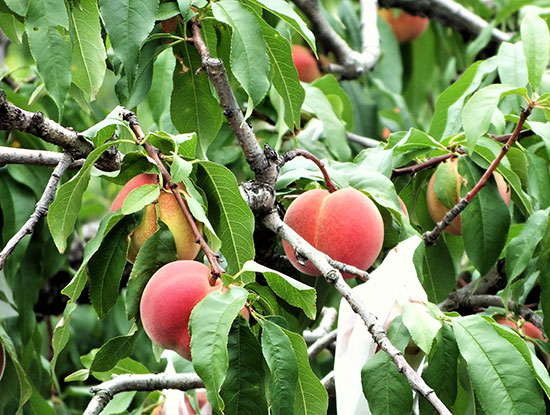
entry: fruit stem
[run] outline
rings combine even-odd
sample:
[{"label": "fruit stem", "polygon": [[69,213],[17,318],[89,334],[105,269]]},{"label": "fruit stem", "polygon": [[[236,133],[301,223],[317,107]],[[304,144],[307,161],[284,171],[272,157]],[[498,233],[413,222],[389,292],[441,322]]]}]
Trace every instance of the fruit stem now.
[{"label": "fruit stem", "polygon": [[282,155],[281,160],[281,166],[299,156],[301,156],[314,162],[318,167],[322,173],[325,181],[325,185],[330,193],[334,192],[338,189],[331,180],[323,162],[314,155],[307,150],[299,149],[294,149]]},{"label": "fruit stem", "polygon": [[135,114],[130,111],[126,110],[123,113],[123,117],[129,124],[136,137],[136,142],[144,148],[149,156],[155,161],[160,171],[164,181],[165,186],[171,190],[192,230],[196,240],[200,245],[211,266],[211,275],[209,279],[210,286],[214,286],[217,280],[225,270],[219,265],[218,256],[209,246],[199,230],[194,218],[191,213],[187,204],[183,199],[180,193],[178,186],[173,183],[171,176],[167,169],[162,162],[159,156],[159,150],[147,141],[144,141],[145,136]]}]

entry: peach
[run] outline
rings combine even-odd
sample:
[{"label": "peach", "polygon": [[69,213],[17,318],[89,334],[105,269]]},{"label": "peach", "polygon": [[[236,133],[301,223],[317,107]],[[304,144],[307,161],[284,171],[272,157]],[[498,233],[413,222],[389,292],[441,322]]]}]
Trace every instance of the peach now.
[{"label": "peach", "polygon": [[393,9],[379,9],[379,15],[388,22],[392,29],[398,42],[401,43],[405,43],[413,40],[421,36],[427,27],[430,19],[418,16],[414,16],[402,11],[395,17]]},{"label": "peach", "polygon": [[[206,389],[196,389],[196,398],[199,409],[201,415],[212,415],[212,408],[207,399],[206,393]],[[178,413],[185,413],[189,415],[199,415],[193,408],[190,400],[187,394],[181,393],[183,396],[183,401],[187,412],[183,411],[182,405],[180,396],[177,397],[180,398],[178,402]],[[171,410],[167,407],[166,409],[164,404],[161,404],[154,409],[151,415],[173,415],[167,411]]]},{"label": "peach", "polygon": [[402,199],[398,196],[398,199],[401,209],[408,220],[409,218],[409,216],[407,208]]},{"label": "peach", "polygon": [[[180,207],[175,197],[172,192],[162,189],[157,203],[146,206],[141,223],[134,229],[130,235],[130,243],[127,256],[129,262],[134,263],[139,251],[147,239],[158,229],[157,222],[157,209],[160,220],[165,223],[174,236],[175,244],[179,259],[184,260],[190,260],[195,258],[200,249],[200,245],[196,243],[195,236]],[[136,176],[129,181],[121,190],[113,202],[110,210],[113,212],[121,208],[125,199],[131,191],[146,184],[159,184],[158,176],[154,174],[143,173]]]},{"label": "peach", "polygon": [[[434,189],[435,178],[437,173],[437,170],[431,177],[429,182],[426,196],[428,209],[431,217],[436,223],[442,220],[445,215],[451,208],[447,207],[438,199]],[[503,177],[498,172],[494,172],[493,176],[494,176],[499,193],[508,207],[510,203],[510,191]],[[460,199],[460,190],[463,179],[458,173],[458,159],[456,158],[447,163],[454,173],[456,181],[456,188],[454,202],[457,203]],[[462,235],[460,214],[452,221],[450,225],[445,228],[445,232],[454,235]]]},{"label": "peach", "polygon": [[532,339],[536,339],[540,340],[545,341],[544,337],[540,330],[532,323],[521,319],[523,323],[519,329],[517,324],[512,320],[502,315],[494,317],[494,320],[498,323],[503,325],[507,325],[511,327],[515,330],[520,332],[523,336],[528,337]]},{"label": "peach", "polygon": [[317,64],[316,60],[309,49],[299,45],[292,45],[292,56],[294,64],[295,65],[299,75],[299,79],[304,82],[311,82],[318,78],[322,76]]},{"label": "peach", "polygon": [[143,292],[140,304],[140,314],[145,331],[152,341],[164,348],[173,350],[186,359],[191,360],[190,342],[191,338],[188,326],[191,313],[193,309],[212,289],[209,282],[210,269],[205,265],[196,261],[180,260],[166,264],[156,271],[148,282]]},{"label": "peach", "polygon": [[[365,195],[359,191],[352,188],[338,190],[331,194],[325,190],[319,189],[309,190],[298,197],[290,206],[283,220],[309,243],[335,260],[352,265],[361,269],[368,269],[373,263],[381,250],[384,237],[384,229],[382,217],[375,204]],[[283,245],[285,252],[293,266],[303,273],[314,276],[321,275],[315,266],[307,261],[305,267],[298,263],[293,250],[284,240]],[[348,274],[344,274],[344,278],[349,279],[355,276]]]}]

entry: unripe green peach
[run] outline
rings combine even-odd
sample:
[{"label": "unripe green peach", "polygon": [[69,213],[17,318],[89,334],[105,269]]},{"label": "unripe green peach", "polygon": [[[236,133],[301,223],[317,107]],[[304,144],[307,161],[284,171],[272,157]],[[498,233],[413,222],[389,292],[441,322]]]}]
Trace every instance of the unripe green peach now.
[{"label": "unripe green peach", "polygon": [[[139,251],[147,239],[158,229],[157,222],[157,209],[160,220],[165,223],[174,236],[175,244],[179,259],[186,260],[194,259],[200,250],[200,246],[196,241],[195,236],[173,193],[162,188],[157,202],[145,207],[142,219],[140,223],[133,231],[130,235],[130,243],[127,256],[129,262],[134,263]],[[131,191],[144,185],[149,184],[159,184],[158,176],[154,174],[143,173],[132,178],[121,190],[115,199],[111,207],[111,211],[115,211],[121,208],[125,199]],[[198,224],[200,230],[202,225]]]},{"label": "unripe green peach", "polygon": [[140,315],[145,331],[152,341],[161,347],[173,350],[186,359],[191,360],[190,343],[191,339],[188,326],[191,313],[193,309],[212,289],[209,283],[210,268],[196,261],[183,260],[171,262],[158,269],[148,282],[143,292],[140,304]]},{"label": "unripe green peach", "polygon": [[316,60],[309,49],[299,45],[292,45],[292,56],[294,64],[295,65],[299,75],[299,79],[304,82],[311,82],[318,78],[322,76],[317,64]]},{"label": "unripe green peach", "polygon": [[379,15],[388,22],[392,29],[398,42],[403,43],[411,41],[421,36],[427,27],[429,20],[423,17],[411,15],[403,11],[400,11],[398,16],[394,16],[394,9],[379,9]]},{"label": "unripe green peach", "polygon": [[[445,215],[450,209],[441,203],[435,192],[434,187],[437,171],[431,177],[429,182],[426,196],[428,209],[431,217],[436,223],[442,220]],[[500,195],[508,207],[510,203],[510,191],[504,179],[497,171],[493,173]],[[460,193],[461,185],[464,180],[458,173],[458,158],[456,158],[447,163],[451,169],[455,177],[456,187],[454,202],[456,204],[460,199]],[[460,214],[452,221],[450,225],[445,228],[445,232],[454,235],[462,235],[461,222]]]},{"label": "unripe green peach", "polygon": [[[290,206],[286,213],[284,221],[309,243],[335,260],[348,264],[364,270],[369,268],[374,262],[381,250],[384,237],[384,229],[382,217],[375,204],[365,195],[359,191],[352,188],[345,188],[332,193],[321,189],[309,190],[298,197]],[[305,266],[298,263],[293,249],[283,240],[283,247],[290,261],[297,269],[306,274],[316,276],[321,275],[315,266],[308,261]],[[344,278],[354,278],[349,274],[344,274]]]}]

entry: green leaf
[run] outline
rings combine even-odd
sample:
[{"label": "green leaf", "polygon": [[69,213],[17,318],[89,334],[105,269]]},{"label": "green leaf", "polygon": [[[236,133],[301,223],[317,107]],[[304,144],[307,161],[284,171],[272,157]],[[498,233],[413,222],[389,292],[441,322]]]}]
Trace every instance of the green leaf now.
[{"label": "green leaf", "polygon": [[430,127],[429,134],[439,140],[459,132],[462,124],[462,112],[465,100],[479,87],[484,78],[496,70],[497,66],[497,59],[495,57],[482,61],[476,62],[469,67],[456,82],[450,86],[437,98],[434,113]]},{"label": "green leaf", "polygon": [[37,64],[38,70],[44,82],[46,89],[57,105],[59,114],[63,114],[63,104],[71,82],[71,63],[72,43],[68,32],[69,28],[69,21],[66,6],[64,0],[30,0],[25,18],[25,25],[31,51]]},{"label": "green leaf", "polygon": [[225,415],[266,415],[268,411],[265,392],[265,373],[260,345],[244,318],[238,317],[234,322],[230,332],[227,349],[229,361],[228,371],[220,393],[225,403]]},{"label": "green leaf", "polygon": [[413,340],[425,354],[429,354],[432,348],[432,344],[442,325],[441,322],[432,317],[424,304],[408,302],[403,304],[403,323],[407,328]]},{"label": "green leaf", "polygon": [[159,221],[157,231],[146,240],[139,252],[133,267],[127,284],[126,301],[126,306],[128,319],[137,318],[139,311],[140,300],[144,288],[151,277],[159,268],[166,264],[177,260],[177,254],[174,239],[172,234],[163,222]]},{"label": "green leaf", "polygon": [[299,369],[298,365],[291,341],[283,329],[276,324],[268,320],[260,322],[262,326],[262,335],[261,340],[263,356],[267,363],[270,370],[269,383],[269,397],[272,415],[284,415],[294,413],[295,397],[298,384]]},{"label": "green leaf", "polygon": [[[320,89],[327,97],[331,102],[334,112],[346,123],[346,130],[353,131],[353,107],[350,99],[345,90],[341,87],[336,78],[332,75],[327,75],[313,81],[313,86]],[[334,105],[336,101],[338,105]]]},{"label": "green leaf", "polygon": [[[432,387],[437,395],[449,409],[452,407],[455,401],[457,393],[458,367],[459,350],[452,329],[446,324],[444,324],[436,337],[435,342],[428,360],[428,364],[427,368],[422,375],[428,385]],[[437,412],[426,399],[421,399],[419,403],[420,407],[420,413],[424,415],[436,415]]]},{"label": "green leaf", "polygon": [[258,4],[262,7],[270,11],[290,26],[299,33],[314,51],[316,51],[315,37],[304,21],[294,10],[290,5],[290,4],[282,0],[252,0],[251,3]]},{"label": "green leaf", "polygon": [[508,281],[512,281],[516,277],[522,273],[529,262],[532,258],[539,243],[545,235],[548,225],[548,219],[549,209],[534,212],[527,220],[519,235],[510,241],[506,249],[506,274]]},{"label": "green leaf", "polygon": [[437,198],[444,206],[450,209],[457,203],[457,180],[458,180],[456,168],[456,163],[454,166],[449,163],[441,163],[436,170],[433,188]]},{"label": "green leaf", "polygon": [[[484,275],[493,267],[505,245],[511,220],[508,208],[499,193],[495,181],[491,178],[490,182],[486,183],[470,202],[466,208],[461,214],[462,229],[465,251],[473,265]],[[482,173],[474,163],[463,157],[459,159],[459,174],[466,179],[470,191],[481,177]]]},{"label": "green leaf", "polygon": [[255,16],[240,3],[234,0],[221,0],[212,4],[212,10],[216,19],[232,27],[231,53],[231,71],[256,105],[263,99],[270,87],[270,82],[269,78],[270,68],[269,58],[260,26]]},{"label": "green leaf", "polygon": [[518,87],[524,87],[528,82],[528,73],[523,48],[523,44],[519,42],[513,44],[508,42],[503,42],[500,47],[497,55],[498,65],[498,71],[501,82]]},{"label": "green leaf", "polygon": [[472,153],[479,138],[487,132],[490,126],[494,111],[495,111],[500,100],[506,95],[517,94],[525,97],[527,94],[525,88],[516,88],[515,86],[502,84],[492,84],[481,89],[474,94],[467,102],[462,112],[462,122],[465,134],[468,141],[468,151]]},{"label": "green leaf", "polygon": [[208,399],[217,413],[216,409],[223,410],[224,403],[219,394],[220,389],[226,377],[229,362],[227,348],[228,336],[232,323],[244,305],[248,296],[248,291],[240,287],[232,286],[224,293],[219,290],[210,293],[193,308],[189,324],[191,336],[191,350],[193,366],[196,372],[206,385]]},{"label": "green leaf", "polygon": [[159,3],[159,0],[122,0],[118,1],[100,0],[99,3],[102,17],[114,51],[123,64],[125,73],[129,80],[129,84],[133,86],[139,59],[140,49],[155,24],[155,18]]},{"label": "green leaf", "polygon": [[550,192],[547,191],[550,187],[550,170],[547,161],[530,151],[525,151],[529,166],[528,171],[528,179],[527,186],[529,194],[532,198],[535,206],[537,206],[541,209],[544,209],[550,206]]},{"label": "green leaf", "polygon": [[146,184],[132,190],[127,196],[124,200],[121,211],[122,215],[128,215],[137,212],[141,210],[146,206],[155,202],[159,198],[160,194],[160,188],[158,184]]},{"label": "green leaf", "polygon": [[290,43],[281,34],[266,23],[261,17],[257,16],[263,35],[265,41],[271,64],[273,77],[272,81],[274,87],[284,102],[284,119],[288,128],[292,130],[295,126],[300,128],[300,112],[305,96],[305,92],[299,81],[297,71],[292,59],[292,53]]},{"label": "green leaf", "polygon": [[542,78],[547,66],[550,52],[550,36],[548,26],[546,22],[537,15],[529,12],[522,21],[520,30],[527,67],[528,77],[530,85],[535,89],[540,85]]},{"label": "green leaf", "polygon": [[303,337],[293,332],[283,329],[283,332],[288,336],[295,354],[298,367],[297,387],[295,397],[293,415],[303,415],[326,414],[328,407],[328,395],[327,391],[313,371],[310,365],[308,357],[307,348]]},{"label": "green leaf", "polygon": [[119,361],[131,355],[133,352],[139,333],[136,325],[133,325],[128,335],[119,336],[112,338],[103,345],[97,352],[91,364],[90,369],[92,371],[96,371],[101,372],[109,370],[116,366]]},{"label": "green leaf", "polygon": [[82,196],[88,185],[90,179],[90,175],[93,165],[105,150],[120,143],[129,141],[121,139],[112,141],[97,148],[90,153],[82,167],[76,175],[69,181],[63,184],[58,190],[55,198],[49,209],[47,219],[49,228],[55,243],[60,253],[64,252],[66,248],[66,241],[69,235],[73,232],[75,223],[82,203]]},{"label": "green leaf", "polygon": [[420,244],[415,253],[415,258],[421,259],[422,286],[426,291],[429,301],[436,303],[443,301],[456,286],[456,276],[453,261],[448,248],[444,241],[440,240],[437,244],[431,246],[427,246]]},{"label": "green leaf", "polygon": [[545,407],[540,388],[530,368],[516,348],[492,329],[491,324],[479,316],[453,318],[453,326],[459,350],[466,362],[470,381],[485,413],[491,414],[495,413],[518,414],[545,414]]},{"label": "green leaf", "polygon": [[253,261],[247,261],[242,268],[242,272],[250,271],[262,273],[269,287],[281,298],[293,306],[301,308],[309,319],[314,320],[316,315],[316,293],[315,289],[281,273],[259,264]]},{"label": "green leaf", "polygon": [[170,101],[170,97],[172,93],[173,87],[172,75],[176,65],[176,60],[171,50],[166,50],[159,54],[153,65],[153,75],[151,87],[149,94],[147,96],[147,102],[152,114],[153,119],[159,128],[163,128],[162,118],[168,108]]},{"label": "green leaf", "polygon": [[361,377],[364,394],[368,401],[370,410],[376,414],[385,414],[390,415],[411,413],[413,406],[413,397],[411,388],[407,380],[403,374],[399,372],[396,366],[386,353],[380,351],[367,361],[361,372]]},{"label": "green leaf", "polygon": [[131,230],[129,223],[133,224],[133,220],[124,220],[116,224],[110,232],[106,235],[97,251],[90,259],[88,265],[90,284],[89,294],[91,303],[100,318],[104,318],[107,313],[114,305],[118,299],[121,278],[126,262],[126,258],[128,247],[128,235]]},{"label": "green leaf", "polygon": [[188,178],[191,173],[193,169],[193,164],[181,158],[177,154],[173,153],[173,161],[171,167],[171,174],[173,183],[178,183],[183,181]]},{"label": "green leaf", "polygon": [[254,228],[254,217],[249,207],[240,194],[235,176],[225,167],[211,162],[198,162],[200,167],[197,172],[197,183],[204,191],[208,199],[208,216],[217,234],[222,241],[221,252],[227,261],[227,272],[233,275],[241,269],[245,262],[254,258],[253,232]]},{"label": "green leaf", "polygon": [[341,161],[348,161],[351,157],[351,151],[346,136],[346,131],[344,123],[336,115],[333,110],[329,100],[321,90],[311,85],[303,84],[307,95],[302,109],[313,114],[323,123],[324,134],[328,145],[328,149]]},{"label": "green leaf", "polygon": [[101,28],[99,20],[99,12],[96,0],[81,0],[79,4],[71,9],[71,22],[73,29],[73,48],[71,69],[72,71],[72,82],[83,91],[89,100],[93,100],[102,84],[106,68],[106,53],[103,41],[101,37]]},{"label": "green leaf", "polygon": [[23,17],[26,13],[29,1],[30,0],[4,0],[5,3],[10,10],[16,14]]},{"label": "green leaf", "polygon": [[195,47],[184,43],[177,46],[175,52],[181,59],[186,68],[182,70],[180,65],[175,66],[173,77],[173,88],[171,98],[170,111],[172,122],[180,133],[187,133],[196,132],[199,139],[197,156],[204,159],[208,147],[217,134],[221,126],[223,117],[221,107],[212,94],[206,71],[197,72],[202,66],[201,60]]}]

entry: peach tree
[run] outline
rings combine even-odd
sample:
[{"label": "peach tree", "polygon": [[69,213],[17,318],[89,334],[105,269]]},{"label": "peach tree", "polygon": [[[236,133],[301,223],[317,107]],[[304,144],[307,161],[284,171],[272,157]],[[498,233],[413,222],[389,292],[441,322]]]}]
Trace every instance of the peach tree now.
[{"label": "peach tree", "polygon": [[[399,414],[545,414],[550,396],[550,321],[543,316],[550,308],[550,69],[550,8],[546,1],[352,0],[174,0],[0,0],[0,413],[11,414]],[[178,296],[194,283],[184,273],[171,275],[170,286],[141,302],[153,275],[178,260],[196,261],[185,265],[200,288],[192,304]],[[420,17],[413,37],[397,42],[398,30],[379,17],[378,8],[392,23],[405,13]],[[293,44],[314,67],[311,82],[301,82]],[[165,350],[150,340],[166,326]],[[185,351],[169,337],[185,335]],[[148,320],[151,309],[160,309],[161,320]]]}]

